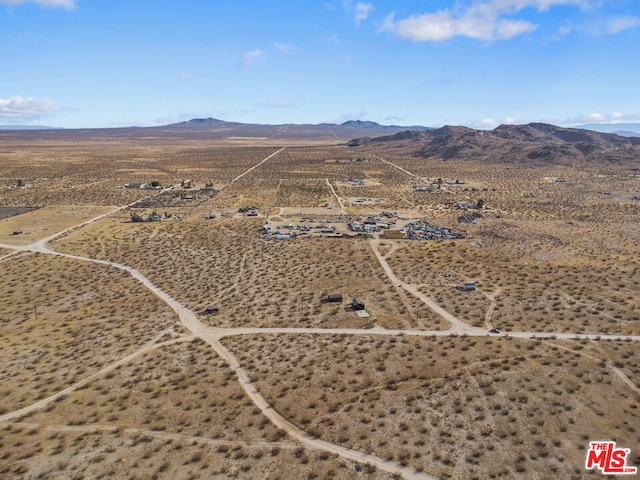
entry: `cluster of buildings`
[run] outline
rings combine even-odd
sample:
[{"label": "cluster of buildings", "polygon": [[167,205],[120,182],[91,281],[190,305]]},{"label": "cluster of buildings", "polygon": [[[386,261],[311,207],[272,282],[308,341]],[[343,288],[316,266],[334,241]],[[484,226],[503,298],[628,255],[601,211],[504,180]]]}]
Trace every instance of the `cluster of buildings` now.
[{"label": "cluster of buildings", "polygon": [[130,182],[128,183],[123,185],[123,188],[128,189],[147,189],[151,190],[156,189],[161,189],[162,187],[158,182],[144,183]]},{"label": "cluster of buildings", "polygon": [[358,221],[354,220],[348,223],[348,226],[351,231],[368,233],[379,232],[382,230],[387,230],[391,228],[395,221],[389,222],[381,222],[375,219],[378,217],[369,217],[363,221]]},{"label": "cluster of buildings", "polygon": [[208,194],[216,194],[220,192],[215,188],[214,188],[212,183],[208,183],[203,187],[198,188],[196,189],[192,180],[188,179],[187,180],[183,180],[181,183],[181,187],[184,189],[194,189],[199,191],[208,192],[210,193]]},{"label": "cluster of buildings", "polygon": [[461,210],[472,210],[477,209],[477,204],[465,201],[458,201],[453,204],[453,208]]},{"label": "cluster of buildings", "polygon": [[321,236],[330,237],[338,237],[343,236],[342,234],[337,232],[335,227],[325,224],[319,224],[313,228],[309,226],[305,225],[290,224],[280,227],[273,231],[268,223],[265,223],[262,228],[262,238],[274,238],[280,240],[284,240],[292,238],[308,238],[314,236],[313,233],[321,234]]},{"label": "cluster of buildings", "polygon": [[[364,302],[355,298],[354,297],[347,308],[351,311],[355,312],[359,317],[365,318],[369,317],[369,313],[366,311]],[[343,299],[342,294],[328,294],[321,299],[321,303],[342,303]]]},{"label": "cluster of buildings", "polygon": [[[309,218],[302,218],[301,223],[274,226],[266,223],[262,226],[261,233],[262,238],[284,240],[295,238],[328,237],[360,237],[373,238],[375,234],[381,232],[381,237],[393,239],[425,240],[446,239],[460,239],[465,238],[464,234],[458,233],[448,228],[434,225],[429,222],[427,217],[420,221],[412,221],[399,228],[396,224],[398,220],[398,214],[384,211],[378,215],[351,217],[344,217],[334,220],[320,220]],[[336,223],[344,225],[336,227]],[[307,224],[312,223],[316,225]]]},{"label": "cluster of buildings", "polygon": [[[120,188],[131,189],[156,190],[163,188],[159,181],[153,181],[149,183],[130,182],[125,184]],[[192,190],[204,192],[207,192],[207,195],[215,194],[219,193],[219,190],[215,189],[212,184],[207,184],[203,187],[199,188],[195,188],[192,180],[183,180],[181,183],[181,187],[185,190]],[[207,198],[205,197],[200,197],[196,194],[187,194],[185,195],[181,195],[183,199],[190,200],[196,198]]]},{"label": "cluster of buildings", "polygon": [[351,231],[362,233],[362,232],[367,233],[379,232],[383,230],[387,230],[391,228],[396,224],[396,220],[394,218],[398,216],[390,212],[383,212],[378,216],[369,216],[365,218],[359,216],[357,220],[354,219],[348,222],[348,226]]},{"label": "cluster of buildings", "polygon": [[179,220],[182,219],[182,214],[177,214],[173,215],[169,213],[160,213],[153,211],[152,213],[146,216],[143,216],[138,213],[133,213],[130,218],[132,223],[147,222],[158,222],[167,219]]},{"label": "cluster of buildings", "polygon": [[400,230],[405,233],[405,238],[412,240],[425,240],[448,239],[460,239],[465,238],[464,234],[454,232],[454,231],[448,228],[439,226],[432,225],[426,221],[421,222],[410,222]]}]

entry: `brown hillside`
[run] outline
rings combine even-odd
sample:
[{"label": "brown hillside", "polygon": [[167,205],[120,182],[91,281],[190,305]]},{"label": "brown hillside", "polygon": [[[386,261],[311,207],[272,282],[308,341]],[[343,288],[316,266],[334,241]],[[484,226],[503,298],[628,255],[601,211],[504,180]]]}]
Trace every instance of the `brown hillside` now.
[{"label": "brown hillside", "polygon": [[565,165],[575,165],[600,162],[636,166],[640,157],[640,139],[632,138],[580,129],[564,128],[542,123],[532,123],[525,125],[502,125],[491,131],[478,130],[457,126],[447,126],[429,131],[408,131],[389,136],[353,140],[348,144],[354,147],[372,145],[415,157],[485,161],[499,163],[524,164],[534,166],[546,164]]}]

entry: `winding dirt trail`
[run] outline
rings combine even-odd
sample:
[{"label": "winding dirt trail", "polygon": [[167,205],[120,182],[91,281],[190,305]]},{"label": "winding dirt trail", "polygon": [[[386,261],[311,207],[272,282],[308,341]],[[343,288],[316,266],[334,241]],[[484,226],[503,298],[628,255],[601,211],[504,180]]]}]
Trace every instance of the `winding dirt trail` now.
[{"label": "winding dirt trail", "polygon": [[490,304],[485,315],[485,323],[484,325],[486,329],[492,329],[491,318],[496,305],[495,297],[502,292],[502,288],[498,287],[495,291],[485,297],[490,300]]}]

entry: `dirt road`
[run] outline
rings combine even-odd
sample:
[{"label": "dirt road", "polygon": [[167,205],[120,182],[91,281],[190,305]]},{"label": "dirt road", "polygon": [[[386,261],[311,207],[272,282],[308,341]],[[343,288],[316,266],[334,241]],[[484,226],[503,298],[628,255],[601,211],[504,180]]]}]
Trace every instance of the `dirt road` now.
[{"label": "dirt road", "polygon": [[18,418],[31,412],[45,407],[49,404],[74,391],[115,369],[148,352],[158,348],[180,342],[191,341],[197,337],[193,336],[183,336],[164,342],[158,343],[154,340],[140,349],[129,355],[113,363],[93,374],[88,376],[82,380],[52,395],[23,408],[0,416],[0,422],[4,422],[13,419]]},{"label": "dirt road", "polygon": [[413,295],[418,298],[433,311],[451,324],[451,328],[445,331],[448,333],[486,335],[486,330],[470,326],[463,322],[440,306],[433,300],[422,293],[413,285],[401,281],[396,276],[378,249],[379,244],[385,242],[381,240],[370,240],[371,247],[376,257],[392,283],[397,286],[402,288]]},{"label": "dirt road", "polygon": [[338,196],[333,186],[328,178],[325,178],[326,182],[330,189],[333,195],[336,199],[338,202],[343,213],[344,213],[344,210],[345,206],[342,199]]},{"label": "dirt road", "polygon": [[231,181],[229,185],[228,186],[233,184],[246,175],[263,164],[271,158],[281,152],[285,150],[286,147],[283,147],[278,150],[267,157],[257,164],[253,166],[244,172],[233,179]]}]

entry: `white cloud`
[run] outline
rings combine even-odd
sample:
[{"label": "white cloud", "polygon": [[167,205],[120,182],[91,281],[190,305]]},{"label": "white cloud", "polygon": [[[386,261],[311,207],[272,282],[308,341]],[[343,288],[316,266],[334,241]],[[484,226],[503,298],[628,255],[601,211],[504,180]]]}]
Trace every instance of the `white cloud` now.
[{"label": "white cloud", "polygon": [[603,113],[597,112],[586,114],[579,114],[572,116],[561,118],[548,118],[542,121],[559,125],[571,126],[580,124],[593,123],[599,123],[612,124],[624,122],[625,123],[630,122],[635,123],[640,121],[640,114],[636,113],[634,114],[624,113],[618,111],[610,113]]},{"label": "white cloud", "polygon": [[25,3],[34,3],[40,6],[45,8],[62,7],[70,10],[75,8],[75,0],[0,0],[0,4],[13,5],[19,5]]},{"label": "white cloud", "polygon": [[593,113],[580,116],[576,118],[569,119],[569,123],[606,123],[637,122],[640,117],[637,115],[627,114],[620,112],[614,112],[610,113]]},{"label": "white cloud", "polygon": [[24,98],[17,95],[7,99],[0,99],[0,120],[12,122],[19,121],[27,121],[45,117],[55,112],[58,108],[55,102],[50,99],[38,99],[30,97]]},{"label": "white cloud", "polygon": [[394,23],[393,17],[387,17],[383,25],[382,30],[393,32],[402,38],[416,42],[421,41],[441,41],[450,39],[457,36],[463,36],[483,40],[508,39],[521,34],[530,32],[538,28],[535,24],[525,21],[515,21],[484,16],[474,15],[468,13],[461,17],[457,17],[450,11],[441,11],[436,13],[409,17]]},{"label": "white cloud", "polygon": [[606,122],[607,118],[603,115],[599,113],[590,113],[592,114],[588,114],[585,118],[585,121],[592,122]]},{"label": "white cloud", "polygon": [[395,22],[395,12],[387,16],[380,30],[394,33],[402,38],[416,42],[421,41],[439,41],[452,38],[456,35],[456,28],[449,12],[446,11],[433,14],[414,15],[402,20]]},{"label": "white cloud", "polygon": [[560,27],[559,26],[558,30],[553,38],[555,40],[561,40],[572,32],[572,28],[568,25],[564,25]]},{"label": "white cloud", "polygon": [[[354,4],[354,0],[341,0],[342,8],[343,12],[348,16],[353,15],[353,19],[356,25],[360,25],[361,22],[368,19],[370,13],[375,7],[370,3],[358,2]],[[329,11],[335,11],[334,5],[328,4],[326,6]]]},{"label": "white cloud", "polygon": [[244,68],[248,68],[253,65],[257,61],[265,61],[266,57],[265,53],[259,49],[255,49],[246,53],[242,58],[240,63]]},{"label": "white cloud", "polygon": [[617,34],[625,30],[633,28],[640,26],[640,17],[628,15],[624,16],[620,16],[612,18],[607,21],[605,25],[605,32],[609,34]]},{"label": "white cloud", "polygon": [[339,45],[343,43],[338,33],[331,33],[331,34],[327,34],[322,37],[322,40],[327,43]]},{"label": "white cloud", "polygon": [[451,10],[446,9],[435,12],[415,15],[396,21],[393,13],[386,18],[380,30],[393,33],[401,38],[416,42],[423,41],[443,41],[459,36],[464,36],[476,39],[489,41],[494,40],[506,40],[535,30],[538,26],[530,21],[506,18],[528,8],[534,8],[540,11],[545,11],[556,5],[573,5],[583,8],[590,8],[591,2],[586,0],[477,0],[466,8],[458,6]]},{"label": "white cloud", "polygon": [[492,7],[507,12],[516,12],[526,8],[535,8],[539,11],[546,12],[553,6],[570,5],[574,5],[584,9],[590,9],[594,4],[594,0],[490,0],[485,2],[485,4],[492,5]]},{"label": "white cloud", "polygon": [[498,123],[495,119],[491,118],[486,118],[481,120],[480,119],[479,126],[481,128],[492,128],[497,127]]},{"label": "white cloud", "polygon": [[538,26],[530,22],[524,21],[511,21],[503,19],[497,23],[496,27],[496,37],[500,39],[508,39],[518,35],[534,31]]},{"label": "white cloud", "polygon": [[357,3],[354,8],[355,14],[354,20],[357,25],[368,18],[370,11],[374,8],[372,4],[368,3]]},{"label": "white cloud", "polygon": [[292,45],[284,44],[276,42],[274,45],[277,50],[283,53],[288,53],[297,49],[298,48]]},{"label": "white cloud", "polygon": [[[493,129],[500,125],[501,122],[493,118],[488,117],[482,119],[470,121],[468,124],[470,127],[478,129]],[[513,117],[505,117],[502,123],[508,125],[512,125],[516,123],[516,119]]]}]

